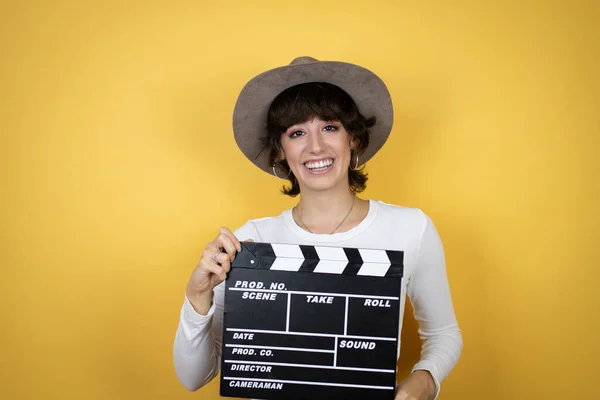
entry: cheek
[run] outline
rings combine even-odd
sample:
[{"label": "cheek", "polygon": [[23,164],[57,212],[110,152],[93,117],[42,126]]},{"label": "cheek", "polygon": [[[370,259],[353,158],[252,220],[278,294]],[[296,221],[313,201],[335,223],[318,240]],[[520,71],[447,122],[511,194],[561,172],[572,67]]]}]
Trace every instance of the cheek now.
[{"label": "cheek", "polygon": [[298,159],[300,152],[299,146],[295,145],[288,140],[282,140],[281,145],[281,152],[280,156],[285,159],[289,162],[294,162]]},{"label": "cheek", "polygon": [[338,154],[342,157],[349,157],[351,151],[351,147],[349,142],[347,138],[342,139],[337,142],[335,147]]}]

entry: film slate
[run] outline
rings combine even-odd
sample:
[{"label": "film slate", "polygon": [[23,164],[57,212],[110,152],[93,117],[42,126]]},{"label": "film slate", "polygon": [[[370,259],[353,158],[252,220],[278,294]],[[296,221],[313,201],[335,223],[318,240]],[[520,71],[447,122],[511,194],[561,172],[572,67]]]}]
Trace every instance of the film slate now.
[{"label": "film slate", "polygon": [[403,252],[399,251],[243,242],[225,282],[224,316],[220,387],[220,396],[271,400],[288,399],[350,399],[393,400],[395,391],[401,284],[403,273]]}]

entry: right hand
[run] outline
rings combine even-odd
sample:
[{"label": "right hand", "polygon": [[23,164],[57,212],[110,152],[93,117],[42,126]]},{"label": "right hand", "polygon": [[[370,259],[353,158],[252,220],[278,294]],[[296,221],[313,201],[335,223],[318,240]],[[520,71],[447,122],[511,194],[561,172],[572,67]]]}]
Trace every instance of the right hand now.
[{"label": "right hand", "polygon": [[239,241],[228,228],[221,227],[217,237],[207,245],[198,264],[192,273],[186,289],[186,294],[194,309],[200,314],[206,315],[211,306],[213,290],[215,287],[226,279],[226,274],[230,271],[231,263],[235,258],[237,252],[241,251],[241,245]]}]

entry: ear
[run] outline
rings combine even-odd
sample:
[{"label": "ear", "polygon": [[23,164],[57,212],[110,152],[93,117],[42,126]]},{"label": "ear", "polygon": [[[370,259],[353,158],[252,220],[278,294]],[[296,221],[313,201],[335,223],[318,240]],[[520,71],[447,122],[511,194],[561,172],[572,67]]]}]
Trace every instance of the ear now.
[{"label": "ear", "polygon": [[278,161],[282,161],[286,160],[285,152],[284,151],[282,147],[279,148],[278,157]]},{"label": "ear", "polygon": [[356,151],[359,142],[357,138],[351,137],[350,140],[349,144],[351,152],[352,152]]}]

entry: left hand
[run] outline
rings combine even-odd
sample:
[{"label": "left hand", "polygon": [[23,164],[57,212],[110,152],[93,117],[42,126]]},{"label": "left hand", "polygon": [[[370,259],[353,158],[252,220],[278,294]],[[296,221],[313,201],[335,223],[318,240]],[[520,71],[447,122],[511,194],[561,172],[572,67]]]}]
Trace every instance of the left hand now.
[{"label": "left hand", "polygon": [[417,370],[410,376],[399,384],[399,385],[395,400],[428,400],[432,398],[435,392],[435,384],[433,379],[429,372],[424,370]]}]

